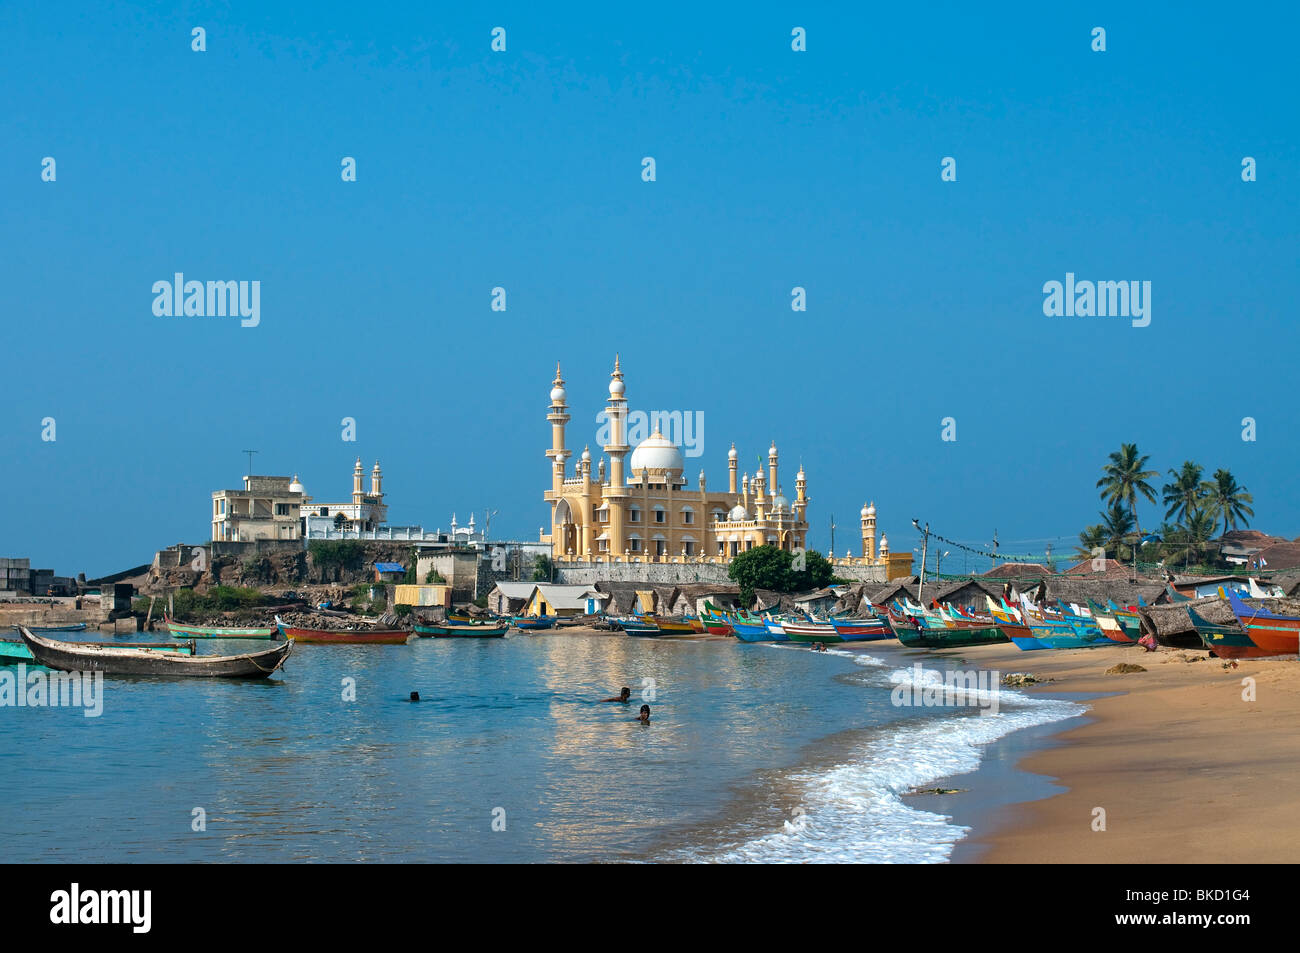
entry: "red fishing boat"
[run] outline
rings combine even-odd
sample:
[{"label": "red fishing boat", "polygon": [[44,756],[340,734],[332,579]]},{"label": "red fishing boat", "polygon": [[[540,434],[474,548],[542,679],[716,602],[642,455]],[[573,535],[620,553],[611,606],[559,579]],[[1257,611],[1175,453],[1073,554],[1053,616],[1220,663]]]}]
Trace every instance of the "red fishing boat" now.
[{"label": "red fishing boat", "polygon": [[1300,617],[1279,615],[1266,609],[1249,606],[1240,599],[1234,591],[1221,588],[1220,593],[1227,601],[1249,640],[1265,655],[1297,655],[1300,651]]},{"label": "red fishing boat", "polygon": [[343,644],[405,644],[414,634],[407,630],[331,630],[293,627],[285,625],[277,616],[276,623],[283,637],[302,643]]}]

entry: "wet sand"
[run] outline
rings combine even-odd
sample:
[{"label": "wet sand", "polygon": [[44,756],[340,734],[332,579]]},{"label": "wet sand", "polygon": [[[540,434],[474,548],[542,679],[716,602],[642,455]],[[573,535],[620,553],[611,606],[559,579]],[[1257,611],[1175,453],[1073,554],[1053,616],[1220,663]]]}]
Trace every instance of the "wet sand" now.
[{"label": "wet sand", "polygon": [[[1234,669],[1204,653],[1161,648],[1155,654],[1124,646],[1024,653],[1009,644],[966,648],[952,653],[979,667],[1007,672],[1028,672],[1052,682],[1023,689],[1026,693],[1106,693],[1088,700],[1089,715],[1054,736],[1047,747],[1021,757],[1017,766],[1058,787],[1059,793],[988,813],[952,859],[996,863],[1283,863],[1300,858],[1300,785],[1300,662],[1293,658],[1239,660]],[[1143,666],[1144,673],[1106,675],[1107,668],[1122,662]],[[1253,679],[1254,701],[1246,700],[1246,679]],[[960,802],[946,809],[961,821]]]}]

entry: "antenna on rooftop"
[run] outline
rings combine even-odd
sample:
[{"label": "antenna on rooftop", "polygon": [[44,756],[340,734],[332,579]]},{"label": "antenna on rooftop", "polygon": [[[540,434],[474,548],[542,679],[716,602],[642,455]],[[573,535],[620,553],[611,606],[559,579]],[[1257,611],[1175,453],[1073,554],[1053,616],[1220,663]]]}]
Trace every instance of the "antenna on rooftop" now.
[{"label": "antenna on rooftop", "polygon": [[247,449],[240,451],[249,455],[249,467],[247,472],[250,477],[253,473],[253,455],[259,452],[258,450],[248,450]]}]

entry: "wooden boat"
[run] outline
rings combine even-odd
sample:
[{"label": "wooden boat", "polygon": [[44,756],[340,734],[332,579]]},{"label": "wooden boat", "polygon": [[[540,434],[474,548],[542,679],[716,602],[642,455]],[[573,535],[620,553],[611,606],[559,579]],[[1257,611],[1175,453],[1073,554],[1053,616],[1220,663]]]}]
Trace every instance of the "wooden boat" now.
[{"label": "wooden boat", "polygon": [[647,637],[657,637],[660,633],[659,626],[653,621],[646,617],[619,617],[612,620],[617,626],[630,636]]},{"label": "wooden boat", "polygon": [[405,644],[413,634],[406,630],[335,630],[304,628],[287,626],[277,617],[277,625],[285,638],[309,644]]},{"label": "wooden boat", "polygon": [[[27,625],[26,627],[31,631],[39,634],[43,633],[84,631],[88,628],[85,622],[58,624],[48,625]],[[13,625],[8,627],[16,630],[20,629],[20,625]]]},{"label": "wooden boat", "polygon": [[538,616],[534,617],[515,617],[511,620],[513,624],[521,630],[530,629],[549,629],[554,626],[555,618],[550,616]]},{"label": "wooden boat", "polygon": [[837,643],[844,642],[843,638],[832,624],[808,623],[786,621],[780,624],[783,631],[790,641],[800,643]]},{"label": "wooden boat", "polygon": [[997,625],[937,629],[912,627],[909,632],[906,626],[896,626],[899,641],[907,647],[946,648],[961,647],[985,644],[1005,643],[1010,640]]},{"label": "wooden boat", "polygon": [[769,633],[765,625],[756,625],[742,622],[738,620],[734,620],[729,623],[733,634],[742,641],[749,642],[757,642],[776,641],[775,637]]},{"label": "wooden boat", "polygon": [[420,623],[416,623],[413,628],[416,635],[422,637],[453,638],[499,638],[505,636],[510,626],[503,624],[493,626],[477,624],[473,625],[428,625]]},{"label": "wooden boat", "polygon": [[1186,611],[1205,647],[1218,657],[1228,659],[1268,656],[1274,654],[1255,645],[1240,626],[1214,623],[1206,619],[1189,606]]},{"label": "wooden boat", "polygon": [[830,622],[842,641],[870,641],[881,640],[893,637],[893,631],[884,621],[877,617],[872,617],[865,619],[848,619],[832,618]]},{"label": "wooden boat", "polygon": [[173,637],[180,639],[210,638],[215,639],[274,639],[278,634],[278,627],[263,628],[259,627],[205,627],[180,623],[165,616],[164,624]]},{"label": "wooden boat", "polygon": [[[89,645],[114,648],[130,648],[151,651],[179,652],[192,655],[196,654],[196,646],[193,640],[184,643],[140,642],[111,641],[107,642],[75,642],[76,645]],[[24,662],[35,663],[35,658],[21,637],[13,639],[0,639],[0,665]]]},{"label": "wooden boat", "polygon": [[657,626],[661,634],[677,636],[695,634],[697,630],[688,619],[678,619],[656,616],[652,616],[648,618]]},{"label": "wooden boat", "polygon": [[281,667],[292,650],[292,640],[259,652],[229,656],[198,656],[174,646],[143,648],[97,643],[79,643],[49,639],[20,627],[21,636],[38,664],[60,671],[102,672],[106,675],[229,678],[265,678]]},{"label": "wooden boat", "polygon": [[1261,651],[1257,655],[1300,655],[1300,617],[1284,616],[1262,608],[1254,608],[1245,604],[1233,590],[1219,591],[1226,599],[1239,623],[1252,644]]}]

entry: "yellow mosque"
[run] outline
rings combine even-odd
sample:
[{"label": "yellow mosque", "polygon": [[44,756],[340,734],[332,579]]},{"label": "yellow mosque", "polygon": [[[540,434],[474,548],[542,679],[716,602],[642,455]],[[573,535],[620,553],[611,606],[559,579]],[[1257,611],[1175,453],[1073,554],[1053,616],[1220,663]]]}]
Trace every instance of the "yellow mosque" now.
[{"label": "yellow mosque", "polygon": [[[779,454],[774,441],[767,453],[767,473],[739,474],[735,444],[728,451],[728,491],[709,491],[702,469],[695,487],[688,486],[683,451],[657,428],[634,448],[628,445],[628,400],[618,356],[608,386],[608,441],[593,476],[591,448],[584,447],[571,476],[567,464],[572,452],[566,447],[565,429],[569,421],[567,394],[558,364],[550,395],[551,448],[545,452],[551,463],[551,488],[543,494],[550,507],[550,533],[541,532],[540,541],[551,544],[553,559],[592,562],[727,562],[741,552],[767,544],[790,550],[804,548],[807,531],[807,480],[802,465],[795,476],[793,500],[784,495],[779,478]],[[911,557],[889,557],[887,538],[876,548],[874,503],[862,509],[862,556],[832,560],[838,565],[879,566],[882,579],[901,558],[910,573]]]}]

